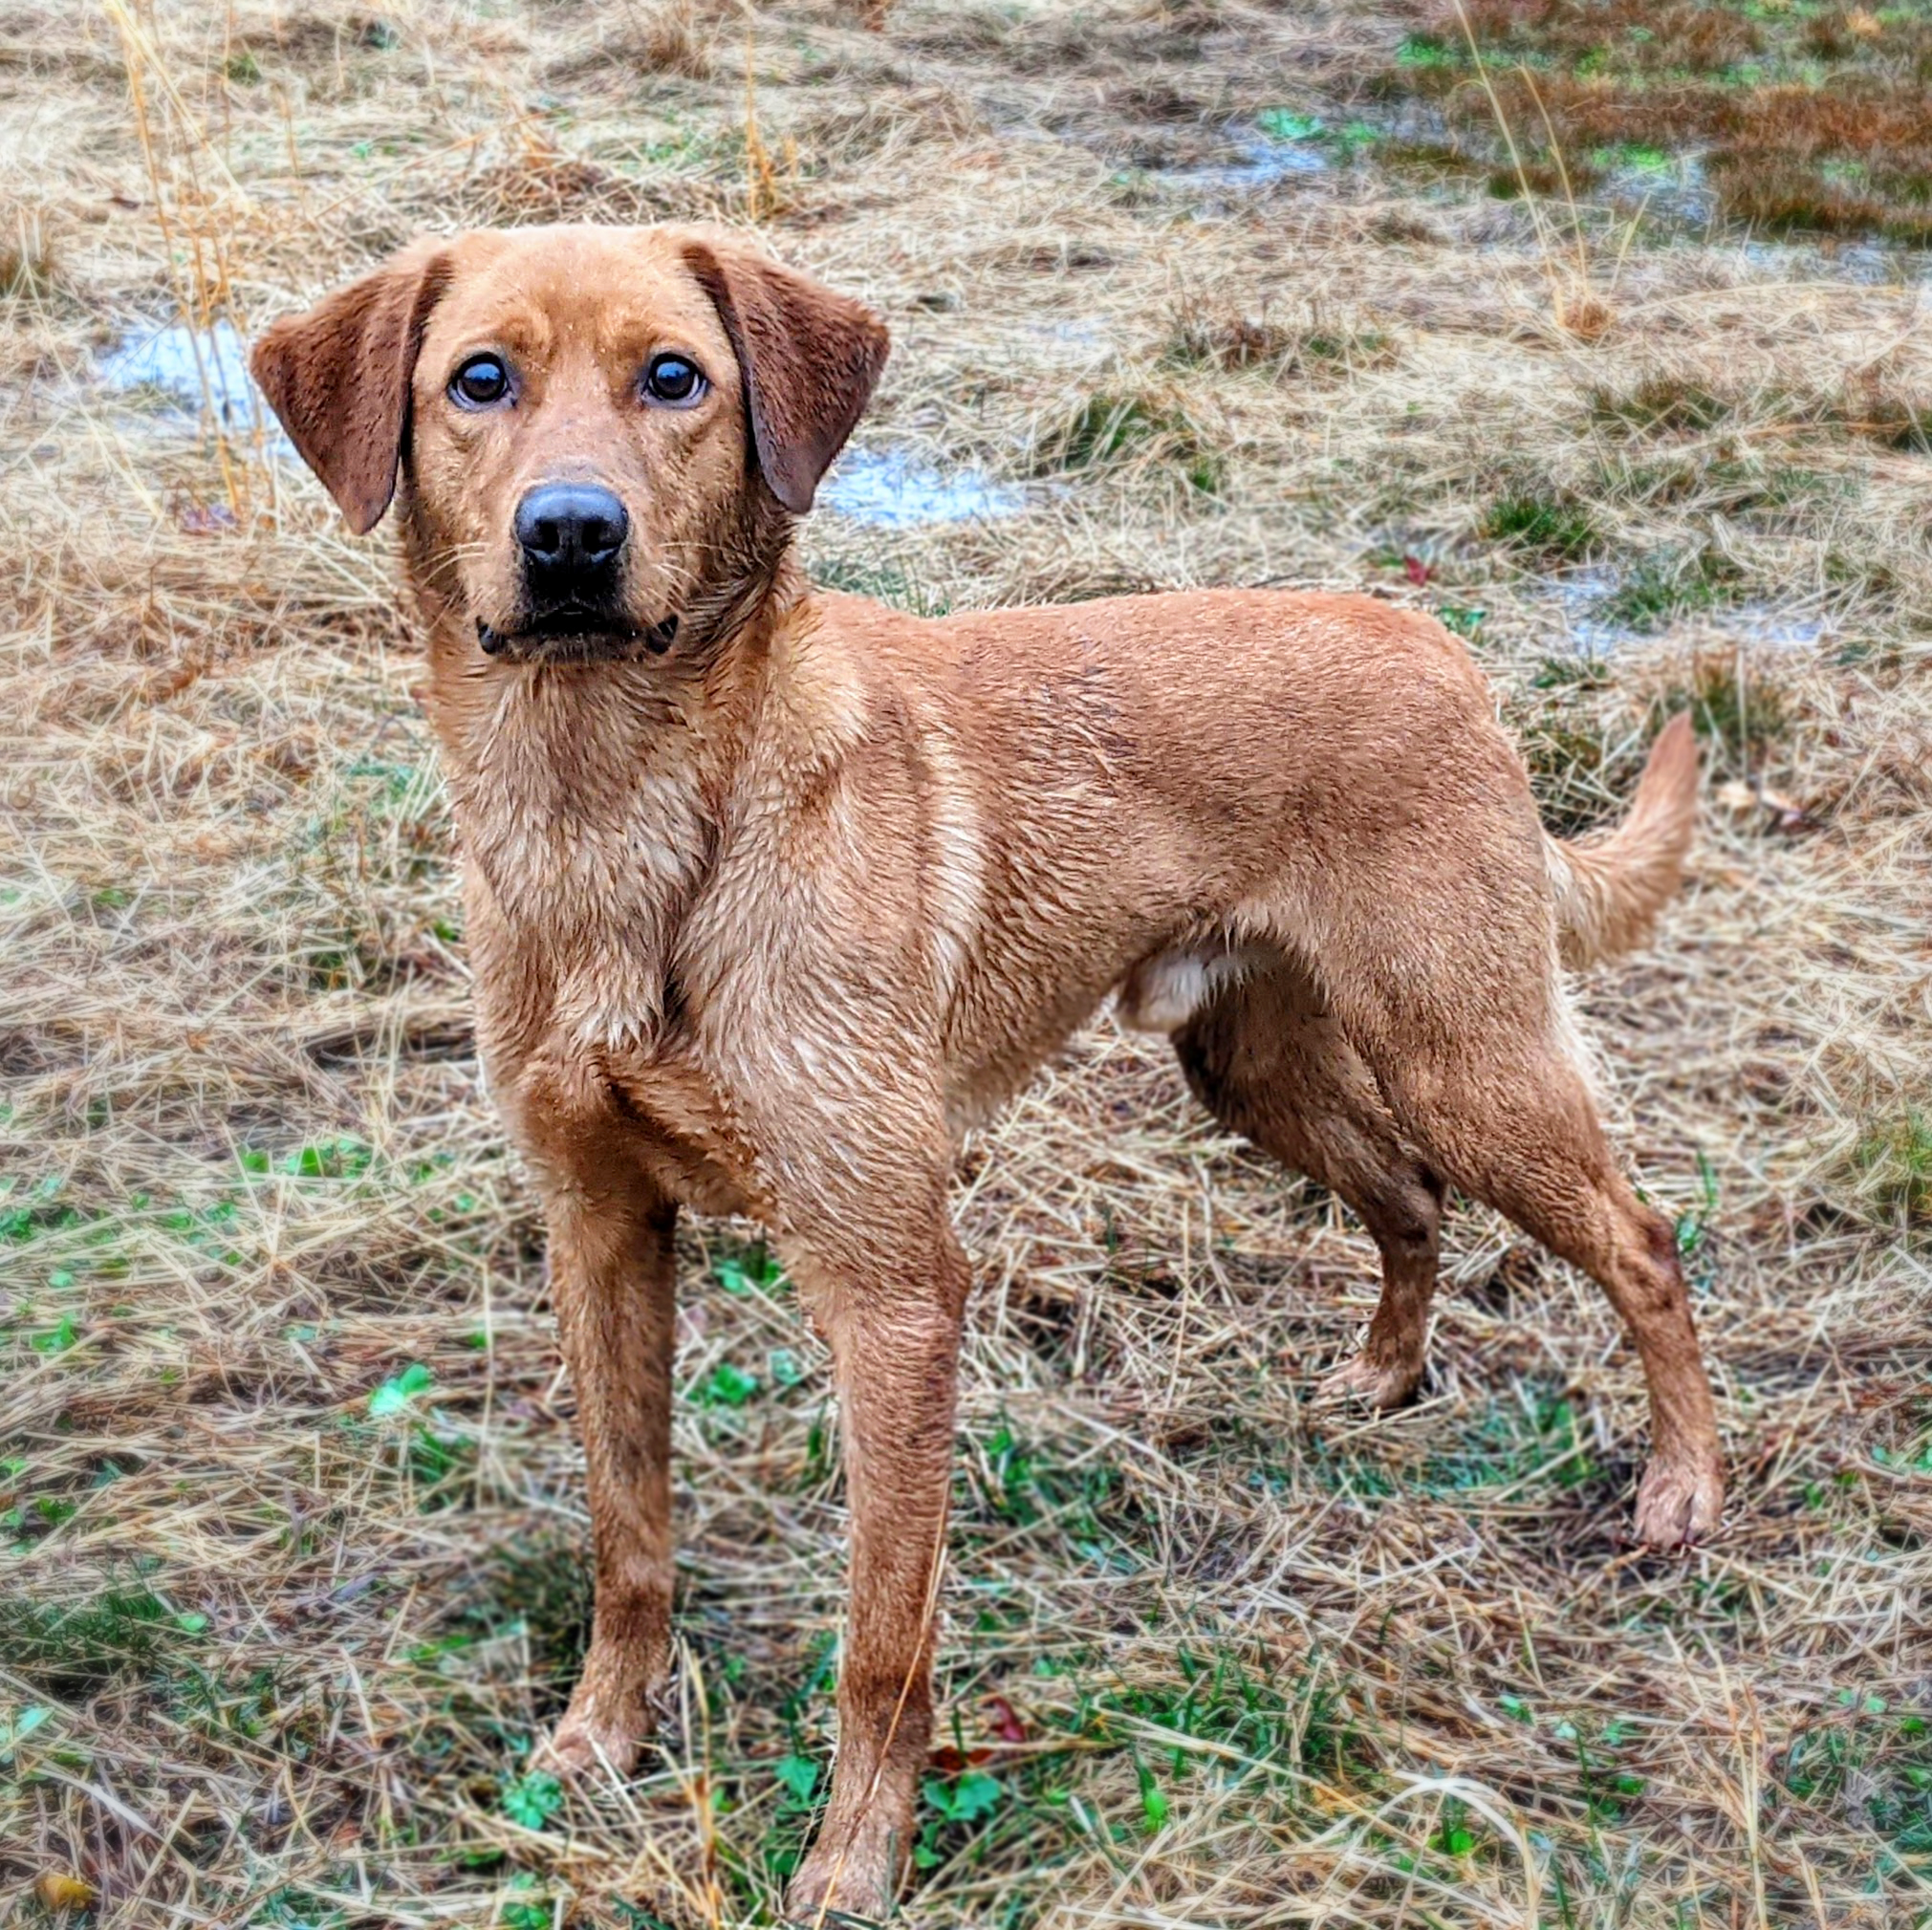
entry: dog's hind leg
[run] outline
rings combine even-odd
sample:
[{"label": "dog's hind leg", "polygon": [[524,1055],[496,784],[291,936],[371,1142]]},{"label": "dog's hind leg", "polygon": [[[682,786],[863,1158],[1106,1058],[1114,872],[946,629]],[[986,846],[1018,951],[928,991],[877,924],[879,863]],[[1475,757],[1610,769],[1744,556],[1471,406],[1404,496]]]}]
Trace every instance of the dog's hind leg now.
[{"label": "dog's hind leg", "polygon": [[1613,1161],[1588,1086],[1576,1066],[1559,1050],[1519,1052],[1492,1037],[1481,1064],[1451,1071],[1440,1065],[1418,1077],[1413,1069],[1391,1069],[1390,1095],[1405,1126],[1467,1191],[1499,1209],[1553,1252],[1596,1278],[1624,1322],[1641,1359],[1650,1398],[1654,1447],[1638,1493],[1637,1529],[1641,1541],[1669,1549],[1716,1529],[1723,1507],[1723,1477],[1715,1416],[1670,1223],[1641,1202]]},{"label": "dog's hind leg", "polygon": [[1653,1448],[1638,1495],[1637,1533],[1655,1547],[1674,1547],[1714,1531],[1722,1519],[1723,1473],[1715,1414],[1669,1221],[1639,1201],[1614,1160],[1563,1006],[1550,937],[1527,944],[1540,882],[1496,864],[1483,881],[1499,898],[1512,888],[1532,903],[1526,909],[1487,901],[1477,888],[1442,897],[1427,922],[1397,918],[1392,908],[1364,893],[1336,920],[1348,942],[1323,962],[1323,985],[1349,1037],[1371,1070],[1401,1134],[1454,1183],[1501,1211],[1554,1253],[1593,1276],[1619,1313],[1640,1356],[1650,1398]]},{"label": "dog's hind leg", "polygon": [[1404,1145],[1370,1072],[1346,1039],[1304,968],[1286,958],[1217,990],[1175,1034],[1176,1050],[1192,1089],[1216,1117],[1289,1167],[1300,1170],[1339,1196],[1365,1225],[1380,1249],[1382,1290],[1361,1351],[1324,1380],[1323,1393],[1358,1398],[1384,1409],[1411,1399],[1424,1376],[1428,1316],[1436,1284],[1443,1186],[1436,1175]]}]

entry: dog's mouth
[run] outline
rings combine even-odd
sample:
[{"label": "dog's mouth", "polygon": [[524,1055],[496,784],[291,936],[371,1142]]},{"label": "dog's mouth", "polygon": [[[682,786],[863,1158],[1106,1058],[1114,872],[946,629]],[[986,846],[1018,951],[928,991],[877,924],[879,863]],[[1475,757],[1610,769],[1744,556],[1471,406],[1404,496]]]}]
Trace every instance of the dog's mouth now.
[{"label": "dog's mouth", "polygon": [[475,622],[480,646],[488,656],[542,661],[546,663],[619,661],[664,655],[673,644],[680,625],[676,614],[641,628],[613,618],[610,613],[577,605],[562,605],[527,618],[513,629],[499,629],[479,617]]}]

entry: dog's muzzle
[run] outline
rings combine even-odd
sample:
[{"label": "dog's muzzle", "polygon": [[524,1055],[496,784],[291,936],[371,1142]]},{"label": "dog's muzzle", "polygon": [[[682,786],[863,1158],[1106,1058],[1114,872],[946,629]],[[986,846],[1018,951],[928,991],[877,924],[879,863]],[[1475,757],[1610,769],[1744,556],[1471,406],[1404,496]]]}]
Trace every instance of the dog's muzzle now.
[{"label": "dog's muzzle", "polygon": [[624,611],[622,563],[631,524],[623,503],[612,490],[593,482],[554,482],[535,486],[517,505],[512,529],[522,560],[523,611],[509,628],[477,619],[478,641],[487,655],[552,661],[620,661],[640,654],[662,655],[672,645],[680,623],[675,615],[642,627]]},{"label": "dog's muzzle", "polygon": [[499,629],[479,617],[475,623],[479,644],[487,655],[553,662],[626,661],[641,653],[660,657],[669,650],[678,634],[681,619],[675,614],[641,629],[601,611],[565,606],[532,618],[510,630]]}]

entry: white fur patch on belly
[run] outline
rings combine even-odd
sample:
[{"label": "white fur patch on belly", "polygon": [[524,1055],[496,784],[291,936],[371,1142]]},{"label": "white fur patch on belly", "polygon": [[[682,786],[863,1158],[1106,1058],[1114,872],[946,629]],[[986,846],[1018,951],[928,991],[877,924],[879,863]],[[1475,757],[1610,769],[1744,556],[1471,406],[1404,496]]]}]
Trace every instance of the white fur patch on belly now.
[{"label": "white fur patch on belly", "polygon": [[1261,947],[1217,944],[1175,947],[1156,953],[1139,962],[1120,984],[1116,1011],[1120,1023],[1134,1030],[1167,1034],[1178,1030],[1221,989],[1239,981],[1265,962],[1268,953]]}]

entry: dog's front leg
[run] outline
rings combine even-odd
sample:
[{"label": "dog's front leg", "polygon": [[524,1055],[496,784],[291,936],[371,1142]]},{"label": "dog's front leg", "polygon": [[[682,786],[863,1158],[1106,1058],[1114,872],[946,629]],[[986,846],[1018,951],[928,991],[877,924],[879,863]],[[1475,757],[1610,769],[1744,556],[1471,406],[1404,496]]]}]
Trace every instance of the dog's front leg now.
[{"label": "dog's front leg", "polygon": [[544,1754],[562,1769],[589,1769],[604,1759],[618,1774],[627,1774],[654,1723],[653,1700],[668,1671],[672,1589],[669,1462],[675,1306],[673,1238],[677,1207],[633,1167],[625,1148],[611,1148],[595,1175],[550,1172],[544,1187],[553,1295],[578,1409],[594,1541],[595,1604],[590,1647],[571,1702]]},{"label": "dog's front leg", "polygon": [[930,1226],[887,1240],[883,1223],[836,1259],[821,1246],[794,1267],[813,1295],[834,1352],[851,1517],[850,1606],[838,1692],[839,1730],[830,1801],[817,1839],[788,1891],[788,1915],[805,1925],[886,1917],[909,1853],[920,1775],[925,1764],[932,1721],[932,1636],[949,1494],[960,1333],[967,1284],[966,1264],[941,1208]]}]

